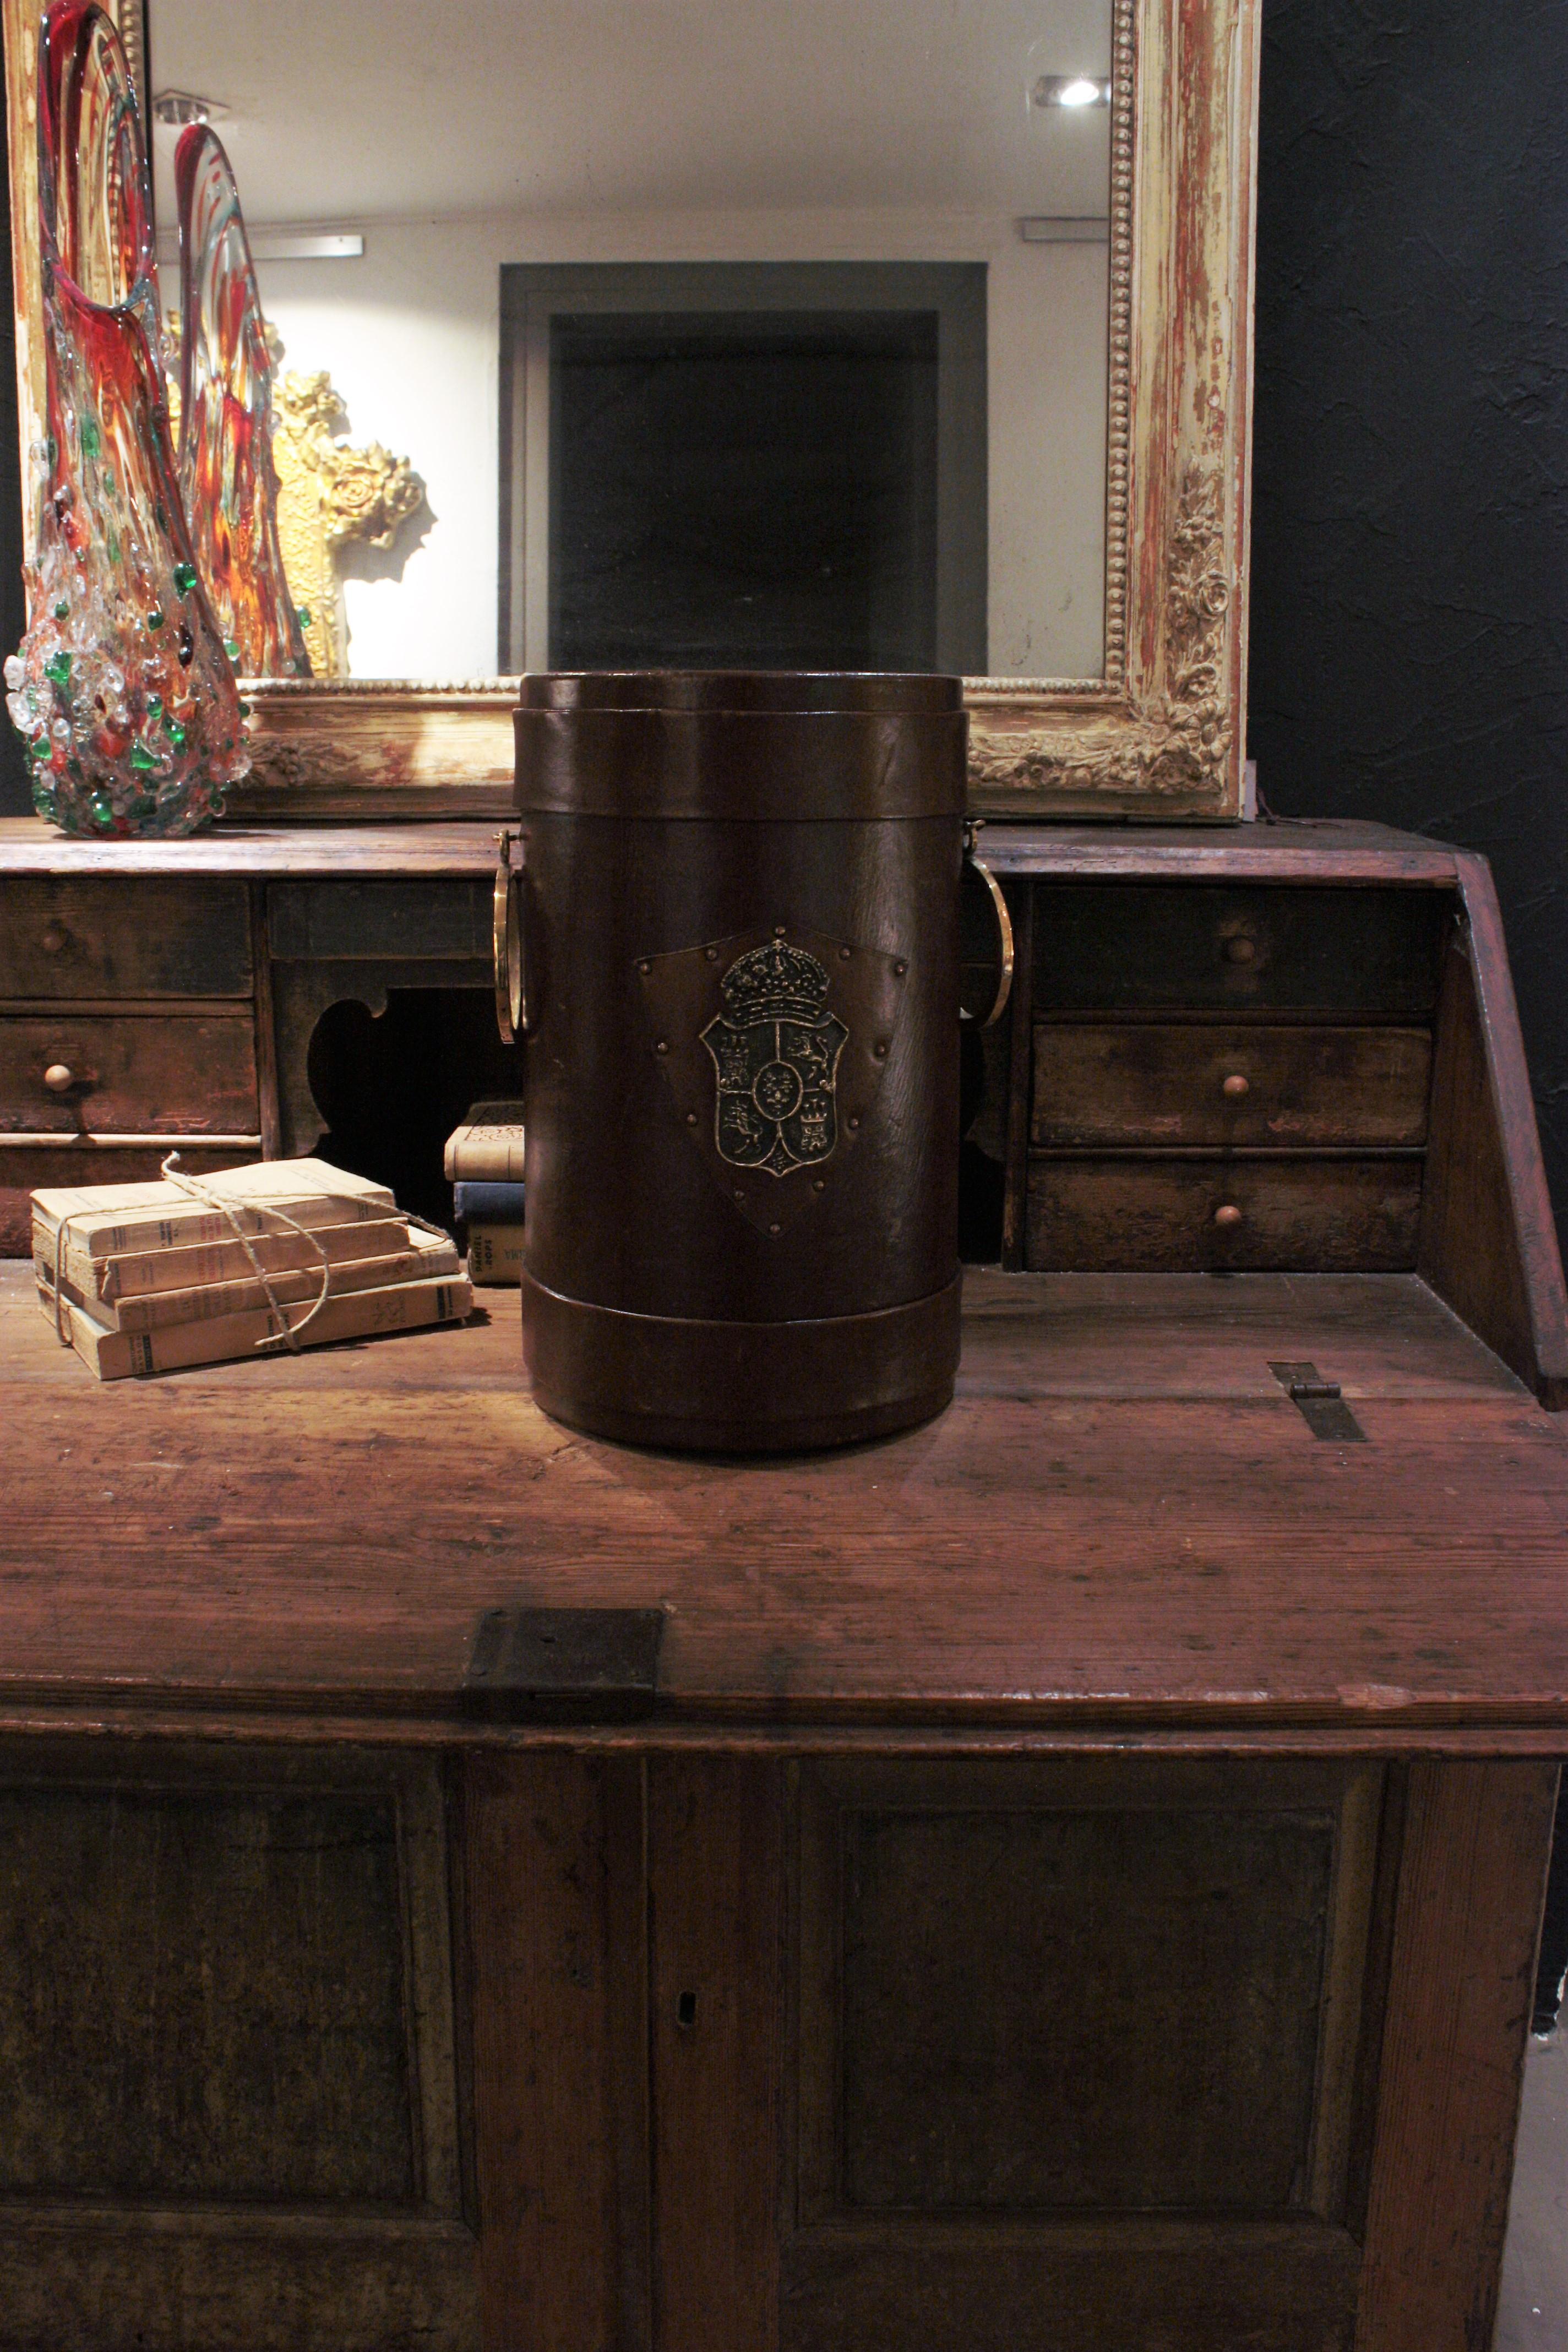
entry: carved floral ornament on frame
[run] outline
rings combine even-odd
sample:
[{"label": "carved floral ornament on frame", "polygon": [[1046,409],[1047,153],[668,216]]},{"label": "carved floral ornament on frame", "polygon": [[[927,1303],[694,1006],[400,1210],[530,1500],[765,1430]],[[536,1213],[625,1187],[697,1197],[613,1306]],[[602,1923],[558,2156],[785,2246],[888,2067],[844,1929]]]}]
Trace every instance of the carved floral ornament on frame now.
[{"label": "carved floral ornament on frame", "polygon": [[[1099,677],[970,678],[972,804],[978,814],[1223,820],[1239,814],[1243,758],[1253,178],[1258,0],[1112,0],[1104,520],[1104,661]],[[489,814],[510,804],[511,683],[503,677],[452,687],[406,679],[258,681],[251,692],[253,770],[229,803],[237,814]],[[14,216],[29,217],[37,0],[4,0]],[[32,388],[40,366],[37,289],[17,251],[18,362],[25,440],[38,405]],[[140,38],[140,0],[117,0],[116,15]]]}]

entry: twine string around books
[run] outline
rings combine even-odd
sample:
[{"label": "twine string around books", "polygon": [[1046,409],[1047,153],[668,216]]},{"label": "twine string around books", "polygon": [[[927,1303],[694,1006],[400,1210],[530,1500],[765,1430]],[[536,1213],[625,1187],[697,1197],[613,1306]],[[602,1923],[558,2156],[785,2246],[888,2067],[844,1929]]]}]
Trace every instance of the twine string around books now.
[{"label": "twine string around books", "polygon": [[[182,1168],[177,1150],[161,1162],[161,1177],[185,1195],[222,1215],[240,1247],[263,1294],[268,1315],[277,1328],[255,1343],[258,1352],[301,1351],[302,1335],[334,1295],[332,1263],[314,1231],[261,1195],[237,1200]],[[320,1287],[313,1302],[297,1322],[291,1323],[239,1213],[243,1209],[302,1239],[319,1260]],[[68,1232],[75,1219],[90,1213],[85,1209],[66,1213],[55,1229],[52,1268],[56,1336],[63,1345],[71,1346],[63,1281]],[[398,1210],[398,1221],[446,1242],[447,1231],[409,1211]]]},{"label": "twine string around books", "polygon": [[284,1346],[291,1352],[300,1351],[300,1334],[322,1309],[331,1294],[331,1264],[315,1234],[279,1207],[259,1199],[244,1204],[307,1241],[320,1261],[321,1286],[316,1299],[298,1323],[291,1325],[277,1297],[268,1276],[242,1223],[235,1202],[179,1166],[180,1153],[175,1150],[161,1164],[160,1174],[191,1198],[224,1215],[263,1290],[268,1314],[278,1328],[274,1333],[256,1342],[257,1352],[265,1352]]}]

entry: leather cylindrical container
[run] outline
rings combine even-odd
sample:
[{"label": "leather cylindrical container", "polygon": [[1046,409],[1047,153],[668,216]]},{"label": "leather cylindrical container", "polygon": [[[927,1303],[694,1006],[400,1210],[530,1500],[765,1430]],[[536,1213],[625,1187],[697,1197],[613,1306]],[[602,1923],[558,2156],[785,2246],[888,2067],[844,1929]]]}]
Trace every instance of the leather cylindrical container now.
[{"label": "leather cylindrical container", "polygon": [[647,673],[529,677],[516,719],[521,948],[527,977],[527,1234],[521,1297],[525,1351],[537,1402],[563,1423],[617,1439],[704,1451],[776,1451],[830,1445],[886,1433],[931,1415],[950,1400],[958,1358],[959,942],[966,736],[960,680],[929,676]]}]

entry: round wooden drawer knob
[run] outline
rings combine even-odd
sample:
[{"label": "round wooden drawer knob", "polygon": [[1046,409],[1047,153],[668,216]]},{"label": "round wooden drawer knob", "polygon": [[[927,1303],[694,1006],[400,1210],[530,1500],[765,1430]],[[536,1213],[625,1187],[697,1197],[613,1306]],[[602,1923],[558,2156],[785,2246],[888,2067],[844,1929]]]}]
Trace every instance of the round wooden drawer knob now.
[{"label": "round wooden drawer knob", "polygon": [[1243,1222],[1243,1212],[1237,1204],[1226,1203],[1216,1208],[1214,1213],[1214,1222],[1216,1227],[1226,1231],[1233,1230]]},{"label": "round wooden drawer knob", "polygon": [[62,1093],[71,1088],[75,1083],[75,1074],[69,1066],[62,1063],[55,1063],[48,1066],[44,1071],[44,1084],[50,1090],[57,1093]]},{"label": "round wooden drawer knob", "polygon": [[1243,965],[1251,963],[1256,959],[1257,950],[1256,941],[1245,935],[1236,935],[1226,940],[1224,952],[1226,960],[1234,964]]},{"label": "round wooden drawer knob", "polygon": [[1249,1080],[1242,1074],[1231,1074],[1223,1079],[1222,1091],[1225,1097],[1234,1099],[1245,1097],[1250,1091]]},{"label": "round wooden drawer knob", "polygon": [[63,925],[57,921],[51,921],[41,935],[40,945],[43,951],[51,955],[58,954],[68,945],[69,936]]}]

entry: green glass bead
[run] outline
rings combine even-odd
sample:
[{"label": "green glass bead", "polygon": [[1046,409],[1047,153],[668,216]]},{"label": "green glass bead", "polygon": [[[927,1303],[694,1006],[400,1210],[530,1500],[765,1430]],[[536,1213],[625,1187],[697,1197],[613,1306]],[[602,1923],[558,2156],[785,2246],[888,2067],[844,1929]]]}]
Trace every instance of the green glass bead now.
[{"label": "green glass bead", "polygon": [[165,616],[161,608],[154,605],[147,614],[146,621],[149,630],[155,631],[163,627]]},{"label": "green glass bead", "polygon": [[197,583],[197,573],[194,565],[181,562],[174,566],[173,575],[175,587],[179,594],[184,597],[189,594]]},{"label": "green glass bead", "polygon": [[303,605],[298,608],[298,618],[302,628],[309,629],[312,625],[312,613],[310,607]]},{"label": "green glass bead", "polygon": [[154,755],[143,743],[138,742],[132,746],[130,759],[132,767],[142,774],[155,772],[158,763]]},{"label": "green glass bead", "polygon": [[149,694],[146,698],[146,709],[149,719],[155,723],[163,716],[163,707],[162,698],[155,694]]},{"label": "green glass bead", "polygon": [[45,675],[57,688],[63,692],[68,688],[72,665],[72,657],[68,653],[62,650],[50,656],[44,665]]},{"label": "green glass bead", "polygon": [[176,751],[184,750],[187,740],[187,730],[184,726],[170,719],[166,723],[166,732],[170,741]]},{"label": "green glass bead", "polygon": [[70,608],[68,601],[62,599],[53,607],[53,618],[61,624],[68,618]]},{"label": "green glass bead", "polygon": [[237,642],[232,639],[224,639],[224,651],[231,662],[238,659],[240,650]]},{"label": "green glass bead", "polygon": [[242,719],[247,718],[251,715],[252,706],[249,702],[242,699],[237,702],[238,712]]},{"label": "green glass bead", "polygon": [[80,444],[83,457],[94,460],[101,452],[101,436],[93,419],[83,417],[80,428]]}]

